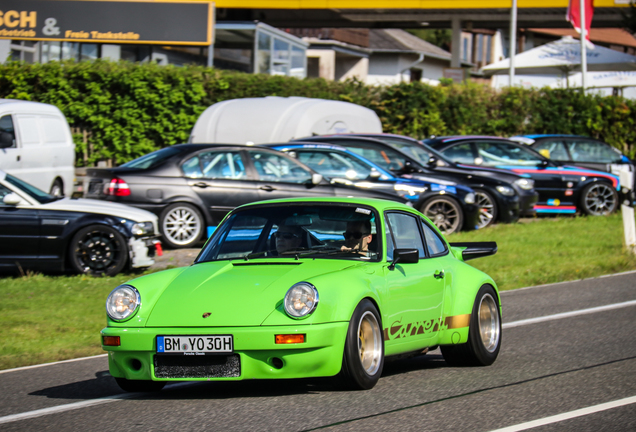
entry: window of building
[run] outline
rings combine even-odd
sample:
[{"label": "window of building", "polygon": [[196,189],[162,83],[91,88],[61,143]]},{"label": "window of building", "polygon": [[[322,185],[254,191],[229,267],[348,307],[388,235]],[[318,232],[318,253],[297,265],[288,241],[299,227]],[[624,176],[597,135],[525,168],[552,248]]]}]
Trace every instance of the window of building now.
[{"label": "window of building", "polygon": [[37,42],[29,41],[12,40],[10,45],[11,51],[10,56],[12,61],[19,61],[29,63],[34,63],[37,59],[38,47]]}]

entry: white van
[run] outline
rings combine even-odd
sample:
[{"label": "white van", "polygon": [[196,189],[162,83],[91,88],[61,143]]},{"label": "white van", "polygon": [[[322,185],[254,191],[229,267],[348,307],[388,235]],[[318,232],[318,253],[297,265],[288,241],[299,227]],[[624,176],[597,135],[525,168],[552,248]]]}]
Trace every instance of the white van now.
[{"label": "white van", "polygon": [[0,169],[24,180],[42,190],[56,195],[72,196],[75,172],[75,147],[69,126],[64,115],[57,107],[48,104],[18,100],[0,99]]},{"label": "white van", "polygon": [[189,142],[194,143],[256,144],[286,142],[293,139],[317,135],[348,133],[382,133],[381,120],[373,110],[348,102],[300,97],[263,97],[255,98],[233,99],[217,103],[207,108],[196,121],[190,136]]}]

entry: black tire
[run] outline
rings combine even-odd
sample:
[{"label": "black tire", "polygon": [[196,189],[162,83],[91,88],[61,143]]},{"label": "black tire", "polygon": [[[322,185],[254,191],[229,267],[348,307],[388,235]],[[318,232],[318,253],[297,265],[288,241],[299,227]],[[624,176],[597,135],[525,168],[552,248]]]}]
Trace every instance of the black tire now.
[{"label": "black tire", "polygon": [[364,390],[374,388],[382,373],[384,362],[384,345],[381,320],[379,313],[373,303],[369,299],[365,299],[358,304],[353,314],[348,327],[343,356],[341,371],[337,377],[339,385],[352,390]]},{"label": "black tire", "polygon": [[498,214],[498,210],[497,203],[492,194],[482,189],[475,189],[475,202],[479,209],[479,216],[477,226],[478,224],[479,229],[485,228],[491,225],[496,221]]},{"label": "black tire", "polygon": [[57,180],[56,178],[52,185],[49,193],[54,196],[56,196],[63,197],[64,195],[63,185],[62,181],[58,178]]},{"label": "black tire", "polygon": [[73,270],[79,273],[84,273],[99,276],[112,276],[121,272],[128,261],[128,249],[126,241],[120,233],[111,227],[103,225],[93,225],[80,229],[73,237],[69,246],[69,261]]},{"label": "black tire", "polygon": [[585,214],[595,216],[607,215],[615,211],[618,206],[618,194],[612,185],[604,182],[596,182],[586,186],[583,190],[581,195],[580,204],[581,211]]},{"label": "black tire", "polygon": [[496,359],[500,351],[502,331],[500,310],[497,296],[491,285],[484,285],[478,291],[471,314],[468,339],[467,343],[456,345],[447,345],[441,346],[442,353],[447,364],[454,366],[487,366],[492,364]]},{"label": "black tire", "polygon": [[165,386],[165,382],[146,380],[130,380],[123,378],[114,378],[121,389],[127,392],[156,392],[161,390]]},{"label": "black tire", "polygon": [[463,212],[461,207],[454,199],[443,196],[435,196],[425,201],[421,207],[420,211],[426,216],[446,235],[459,231],[463,225]]},{"label": "black tire", "polygon": [[170,205],[164,209],[160,216],[159,220],[160,230],[163,237],[163,242],[168,246],[173,249],[193,247],[202,237],[204,230],[204,219],[199,211],[195,206],[185,203],[176,203]]}]

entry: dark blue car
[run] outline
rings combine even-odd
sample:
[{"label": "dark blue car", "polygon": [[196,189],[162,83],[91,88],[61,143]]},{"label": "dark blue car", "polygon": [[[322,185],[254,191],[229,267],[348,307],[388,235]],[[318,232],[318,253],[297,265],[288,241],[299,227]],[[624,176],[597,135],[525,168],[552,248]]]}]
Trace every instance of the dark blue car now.
[{"label": "dark blue car", "polygon": [[463,229],[474,229],[478,227],[479,217],[479,210],[475,203],[475,194],[472,189],[444,177],[409,179],[396,177],[390,172],[348,149],[337,145],[295,142],[295,143],[267,145],[268,147],[287,152],[312,169],[337,183],[342,183],[359,188],[393,193],[408,200],[415,208],[419,209],[436,224],[441,231],[447,234]]}]

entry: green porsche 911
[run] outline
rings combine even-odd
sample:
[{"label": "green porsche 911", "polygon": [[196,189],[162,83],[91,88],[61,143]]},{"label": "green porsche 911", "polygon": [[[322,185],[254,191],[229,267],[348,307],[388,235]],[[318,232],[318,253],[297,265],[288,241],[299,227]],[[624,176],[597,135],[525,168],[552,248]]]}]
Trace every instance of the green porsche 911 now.
[{"label": "green porsche 911", "polygon": [[275,200],[244,205],[229,213],[212,235],[192,265],[142,276],[114,289],[106,300],[107,326],[101,331],[103,348],[108,352],[110,374],[125,391],[157,391],[169,382],[190,381],[332,377],[352,389],[372,389],[382,374],[385,357],[418,354],[439,345],[448,365],[492,365],[501,347],[501,305],[496,283],[488,275],[463,262],[469,259],[496,253],[496,243],[448,243],[432,222],[411,207],[385,200],[328,197]]}]

